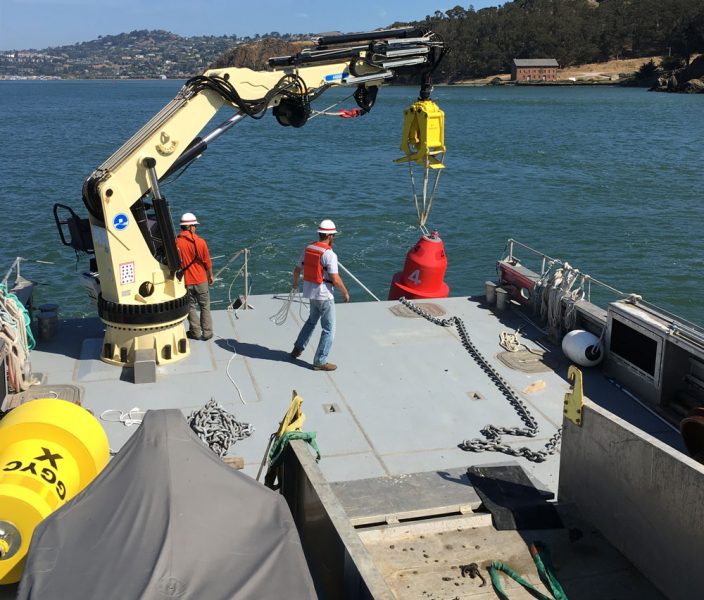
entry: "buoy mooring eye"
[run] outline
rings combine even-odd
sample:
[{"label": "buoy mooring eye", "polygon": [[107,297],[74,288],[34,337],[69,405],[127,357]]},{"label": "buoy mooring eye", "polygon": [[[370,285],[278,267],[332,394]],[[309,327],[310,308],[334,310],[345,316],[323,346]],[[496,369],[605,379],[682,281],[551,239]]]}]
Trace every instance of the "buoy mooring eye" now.
[{"label": "buoy mooring eye", "polygon": [[7,560],[16,554],[21,545],[21,536],[19,530],[10,522],[0,520],[0,561]]}]

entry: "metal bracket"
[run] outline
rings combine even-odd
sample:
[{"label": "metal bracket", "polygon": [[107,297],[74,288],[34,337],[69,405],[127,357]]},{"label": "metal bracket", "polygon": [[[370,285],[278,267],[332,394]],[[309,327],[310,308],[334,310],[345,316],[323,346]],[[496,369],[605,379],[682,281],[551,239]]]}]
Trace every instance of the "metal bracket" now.
[{"label": "metal bracket", "polygon": [[568,419],[581,428],[582,422],[583,392],[583,384],[582,373],[575,365],[570,365],[568,372],[568,380],[573,381],[570,392],[565,393],[563,414]]}]

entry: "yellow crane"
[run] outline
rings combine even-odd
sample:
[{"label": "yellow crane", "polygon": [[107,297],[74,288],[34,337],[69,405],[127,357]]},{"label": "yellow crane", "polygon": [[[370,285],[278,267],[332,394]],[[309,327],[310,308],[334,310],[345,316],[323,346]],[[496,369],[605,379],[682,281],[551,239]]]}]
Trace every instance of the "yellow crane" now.
[{"label": "yellow crane", "polygon": [[[148,350],[159,365],[181,360],[190,353],[184,325],[188,304],[169,206],[159,187],[162,181],[182,170],[205,151],[210,143],[245,118],[262,118],[269,109],[282,126],[302,127],[311,115],[310,103],[328,89],[340,86],[355,86],[354,98],[359,108],[354,114],[364,114],[372,110],[379,88],[394,77],[398,70],[416,69],[421,75],[420,103],[411,107],[412,119],[407,114],[404,150],[408,159],[437,169],[441,164],[442,119],[426,111],[432,86],[431,75],[446,51],[442,38],[424,29],[408,28],[319,38],[317,45],[290,56],[269,59],[270,71],[256,71],[245,68],[212,69],[187,81],[175,98],[90,175],[83,186],[83,200],[89,214],[87,219],[81,218],[66,205],[55,205],[54,214],[63,243],[92,255],[98,313],[106,328],[100,359],[115,365],[133,365],[137,350]],[[234,109],[235,113],[205,136],[200,132],[222,107]]]}]

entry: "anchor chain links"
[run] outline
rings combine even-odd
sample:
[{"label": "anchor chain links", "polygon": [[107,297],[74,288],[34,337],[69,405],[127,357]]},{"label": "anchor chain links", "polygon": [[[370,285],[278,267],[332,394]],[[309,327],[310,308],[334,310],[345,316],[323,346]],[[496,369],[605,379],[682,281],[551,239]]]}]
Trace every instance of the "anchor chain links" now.
[{"label": "anchor chain links", "polygon": [[225,456],[232,445],[237,441],[249,437],[254,431],[253,425],[237,421],[234,416],[227,411],[211,398],[205,406],[192,412],[187,419],[191,428],[202,441],[216,454],[221,458]]},{"label": "anchor chain links", "polygon": [[544,450],[536,451],[526,447],[516,448],[502,443],[502,435],[536,437],[538,430],[538,424],[526,405],[508,383],[496,370],[481,353],[472,341],[462,320],[456,316],[443,319],[435,317],[403,297],[398,300],[416,314],[437,325],[445,327],[455,326],[462,344],[476,363],[486,374],[512,406],[526,427],[502,427],[489,424],[479,431],[487,439],[478,439],[464,440],[458,445],[461,449],[474,452],[491,451],[499,452],[515,456],[521,456],[533,462],[544,462],[548,456],[555,453],[562,434],[563,429],[559,428],[546,444]]}]

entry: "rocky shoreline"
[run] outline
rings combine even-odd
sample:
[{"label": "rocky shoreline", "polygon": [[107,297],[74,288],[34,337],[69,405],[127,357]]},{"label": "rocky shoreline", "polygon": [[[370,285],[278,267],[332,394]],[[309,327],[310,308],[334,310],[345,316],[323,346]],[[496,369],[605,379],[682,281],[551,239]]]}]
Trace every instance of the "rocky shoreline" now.
[{"label": "rocky shoreline", "polygon": [[704,93],[704,55],[701,55],[685,67],[672,72],[658,75],[656,80],[650,89],[654,91],[686,93]]}]

